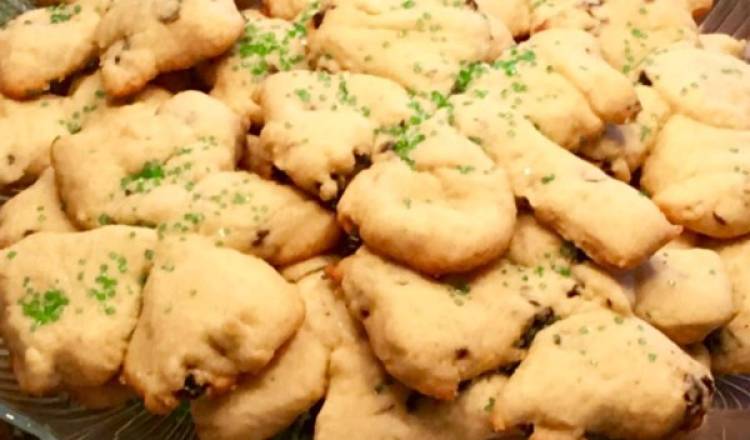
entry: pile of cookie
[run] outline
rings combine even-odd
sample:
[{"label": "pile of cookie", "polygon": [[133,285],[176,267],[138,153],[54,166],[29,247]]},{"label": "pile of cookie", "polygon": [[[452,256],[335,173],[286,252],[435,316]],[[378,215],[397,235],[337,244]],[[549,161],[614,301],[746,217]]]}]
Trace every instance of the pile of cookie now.
[{"label": "pile of cookie", "polygon": [[0,28],[0,186],[15,195],[0,208],[0,330],[22,391],[39,396],[64,392],[91,409],[113,407],[137,395],[154,414],[168,414],[187,402],[201,440],[267,439],[307,430],[314,439],[485,439],[524,434],[534,439],[660,439],[699,427],[712,402],[715,374],[750,373],[750,190],[750,66],[741,59],[744,43],[722,35],[699,35],[695,20],[711,8],[711,0],[267,0],[259,5],[227,0],[75,0],[28,11]]}]

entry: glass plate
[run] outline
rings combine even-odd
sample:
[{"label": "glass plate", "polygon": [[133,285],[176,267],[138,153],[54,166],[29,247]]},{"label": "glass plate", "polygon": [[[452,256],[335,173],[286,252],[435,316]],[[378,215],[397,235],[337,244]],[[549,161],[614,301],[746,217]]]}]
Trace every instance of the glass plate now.
[{"label": "glass plate", "polygon": [[[135,400],[115,409],[95,411],[82,408],[65,395],[45,398],[31,398],[20,392],[12,371],[9,354],[4,342],[0,338],[0,422],[5,422],[44,440],[198,440],[189,412],[185,405],[167,417],[156,416],[147,412],[141,402]],[[713,407],[701,428],[688,434],[681,434],[675,440],[750,440],[750,376],[716,377],[717,392]],[[0,0],[0,26],[16,15],[33,7],[33,2],[26,0]],[[7,200],[6,196],[0,195],[0,204]]]}]

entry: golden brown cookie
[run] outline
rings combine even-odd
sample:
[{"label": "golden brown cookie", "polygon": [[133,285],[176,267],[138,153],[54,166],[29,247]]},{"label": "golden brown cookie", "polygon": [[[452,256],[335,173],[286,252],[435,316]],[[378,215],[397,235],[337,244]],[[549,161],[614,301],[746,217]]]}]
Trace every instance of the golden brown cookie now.
[{"label": "golden brown cookie", "polygon": [[96,31],[96,41],[99,48],[105,89],[112,96],[123,96],[135,94],[160,73],[188,68],[203,60],[219,55],[228,50],[243,31],[243,19],[232,0],[118,0],[111,5],[102,18]]},{"label": "golden brown cookie", "polygon": [[503,391],[493,416],[496,428],[506,428],[528,423],[534,425],[533,439],[580,439],[584,434],[620,438],[655,440],[699,426],[710,405],[713,389],[711,373],[662,334],[645,322],[635,318],[622,317],[607,311],[598,311],[574,316],[558,322],[540,332],[535,339],[528,355],[510,379]]},{"label": "golden brown cookie", "polygon": [[230,391],[243,373],[258,373],[270,362],[276,352],[298,329],[304,318],[304,306],[295,287],[287,282],[269,265],[256,257],[245,255],[233,250],[217,248],[211,241],[199,236],[165,238],[146,258],[153,258],[153,267],[143,290],[143,309],[132,337],[124,364],[123,378],[144,398],[146,407],[152,412],[164,414],[175,408],[183,398],[193,399],[203,394],[218,395]]},{"label": "golden brown cookie", "polygon": [[5,249],[0,266],[0,286],[3,314],[0,329],[13,357],[13,369],[22,391],[37,395],[53,392],[66,387],[96,387],[104,385],[115,378],[121,367],[130,336],[135,327],[140,309],[142,286],[151,264],[147,257],[156,242],[156,234],[149,229],[121,226],[112,226],[79,233],[40,233],[32,235]]}]

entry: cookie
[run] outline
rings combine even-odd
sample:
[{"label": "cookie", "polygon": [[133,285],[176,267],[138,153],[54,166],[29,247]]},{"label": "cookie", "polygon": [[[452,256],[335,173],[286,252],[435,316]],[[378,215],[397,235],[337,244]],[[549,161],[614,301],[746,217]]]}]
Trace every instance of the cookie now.
[{"label": "cookie", "polygon": [[572,29],[554,29],[536,34],[530,40],[541,59],[548,63],[583,93],[592,109],[603,121],[611,123],[624,123],[635,115],[640,108],[634,88],[627,78],[604,61],[600,46],[595,38],[583,31]]},{"label": "cookie", "polygon": [[62,208],[55,183],[54,171],[49,167],[33,185],[25,189],[0,206],[0,248],[9,246],[27,236],[39,232],[73,232],[75,228],[68,219]]},{"label": "cookie", "polygon": [[271,163],[266,166],[259,159],[255,171],[261,172],[275,168],[301,188],[325,201],[336,201],[355,172],[370,165],[375,151],[374,134],[378,129],[397,125],[411,116],[410,101],[406,91],[392,81],[368,75],[344,73],[331,75],[324,72],[295,71],[275,74],[264,81],[259,98],[264,114],[265,124],[261,133],[258,148],[261,157],[269,158]]},{"label": "cookie", "polygon": [[245,440],[264,440],[272,437],[288,426],[298,417],[324,396],[328,386],[328,370],[331,351],[341,345],[341,340],[350,339],[354,331],[346,308],[334,293],[334,286],[319,268],[303,276],[297,283],[306,307],[305,322],[288,344],[283,347],[268,366],[257,375],[244,378],[232,393],[215,399],[200,399],[192,402],[192,413],[200,439]]},{"label": "cookie", "polygon": [[203,60],[217,56],[229,49],[242,32],[244,20],[232,0],[213,1],[209,0],[118,0],[111,5],[104,14],[96,30],[95,37],[100,53],[100,61],[105,89],[109,95],[118,97],[131,95],[137,92],[160,73],[188,68]]},{"label": "cookie", "polygon": [[359,0],[334,2],[334,6],[322,9],[315,21],[309,37],[309,54],[313,63],[319,68],[336,72],[343,70],[380,76],[394,81],[411,90],[429,93],[434,90],[443,93],[449,92],[463,63],[493,60],[502,49],[513,43],[510,33],[501,22],[479,12],[473,2],[446,3],[439,0],[422,0],[406,2],[399,0]]},{"label": "cookie", "polygon": [[265,10],[269,16],[291,21],[306,9],[309,5],[313,5],[320,2],[318,1],[304,0],[263,0],[263,5]]},{"label": "cookie", "polygon": [[684,42],[694,46],[698,40],[698,30],[690,9],[684,0],[655,0],[651,1],[641,0],[608,0],[595,12],[600,24],[597,30],[598,40],[602,48],[604,56],[611,65],[635,81],[649,63],[649,56],[655,51],[664,49],[677,42]]},{"label": "cookie", "polygon": [[747,263],[750,259],[750,242],[746,239],[740,239],[732,242],[721,244],[715,248],[723,262],[730,279],[733,291],[734,303],[738,311],[736,315],[728,324],[711,335],[706,341],[707,346],[711,353],[711,363],[713,370],[719,374],[748,374],[750,369],[750,280],[746,273]]},{"label": "cookie", "polygon": [[678,344],[685,346],[703,341],[711,332],[728,323],[736,313],[730,279],[719,256],[712,250],[695,248],[693,249],[665,249],[652,256],[649,261],[636,271],[636,298],[635,313],[640,317],[660,330]]},{"label": "cookie", "polygon": [[200,92],[190,91],[178,94],[163,103],[139,102],[121,108],[89,129],[55,142],[52,155],[59,191],[67,212],[72,221],[82,228],[91,228],[111,223],[156,225],[153,219],[179,209],[190,196],[189,191],[198,180],[214,172],[233,169],[238,151],[241,125],[238,117],[222,103]]},{"label": "cookie", "polygon": [[636,318],[622,317],[607,311],[597,311],[570,317],[542,330],[535,339],[527,356],[505,386],[492,417],[497,428],[506,428],[523,424],[533,424],[533,439],[557,438],[576,439],[596,435],[612,438],[660,439],[699,426],[710,405],[714,383],[709,370],[683,352],[665,336],[643,321]]},{"label": "cookie", "polygon": [[555,28],[560,28],[579,29],[589,31],[595,30],[599,23],[594,14],[589,12],[591,7],[599,6],[604,2],[582,2],[575,0],[561,0],[552,2],[548,1],[534,2],[530,3],[530,25],[532,34]]},{"label": "cookie", "polygon": [[556,143],[570,150],[575,150],[597,138],[604,129],[604,123],[590,106],[585,95],[552,66],[538,56],[533,43],[530,41],[505,51],[495,63],[478,68],[478,73],[467,87],[461,86],[469,96],[479,96],[490,95],[529,119],[542,133]]},{"label": "cookie", "polygon": [[332,354],[329,390],[322,408],[316,420],[315,437],[321,440],[332,440],[346,438],[373,440],[388,438],[423,440],[449,440],[458,438],[470,440],[483,440],[493,435],[490,414],[507,379],[499,373],[475,380],[451,402],[436,401],[409,390],[386,374],[366,343],[346,344]]},{"label": "cookie", "polygon": [[671,118],[663,128],[653,149],[643,168],[641,184],[671,221],[697,232],[718,238],[738,237],[750,232],[750,212],[748,206],[748,189],[750,185],[750,150],[746,147],[750,141],[750,130],[734,130],[717,128],[678,115]]},{"label": "cookie", "polygon": [[338,219],[346,231],[359,236],[368,247],[394,260],[422,272],[433,275],[466,272],[492,262],[506,250],[512,235],[516,212],[515,204],[506,173],[481,152],[481,148],[453,130],[436,128],[432,137],[428,127],[424,139],[410,154],[409,160],[413,161],[413,166],[398,158],[383,161],[358,174],[347,188],[338,205]]},{"label": "cookie", "polygon": [[63,80],[86,65],[96,54],[95,32],[101,17],[88,3],[55,5],[45,8],[33,9],[18,16],[5,25],[0,31],[0,66],[0,92],[10,97],[21,99],[48,90],[51,82]]},{"label": "cookie", "polygon": [[750,66],[745,62],[730,55],[713,51],[682,47],[677,47],[655,55],[645,70],[645,74],[654,87],[670,104],[675,111],[703,123],[717,127],[745,130],[750,129],[750,84],[747,80],[750,75]]},{"label": "cookie", "polygon": [[164,212],[151,218],[157,225],[157,229],[163,236],[188,233],[195,233],[211,238],[215,244],[231,248],[260,257],[274,265],[286,265],[306,259],[327,251],[337,244],[340,234],[334,215],[324,209],[301,193],[288,186],[262,179],[255,174],[244,172],[218,172],[209,175],[196,183],[189,192],[182,194],[186,200],[172,212]]},{"label": "cookie", "polygon": [[711,34],[700,34],[699,39],[700,47],[706,50],[718,52],[730,55],[741,59],[743,56],[748,42],[744,40],[738,40],[729,35],[720,33],[713,33]]},{"label": "cookie", "polygon": [[257,95],[256,91],[262,81],[271,73],[305,68],[305,39],[306,29],[302,23],[293,23],[280,19],[267,18],[254,10],[248,10],[242,12],[246,21],[243,34],[228,54],[223,56],[215,67],[213,88],[210,94],[226,104],[240,116],[246,125],[262,123],[262,109],[254,99]]},{"label": "cookie", "polygon": [[596,262],[606,267],[629,268],[636,267],[680,232],[680,228],[669,223],[653,202],[633,188],[608,176],[595,166],[571,154],[542,136],[527,120],[488,97],[484,99],[470,99],[466,105],[456,106],[454,122],[462,133],[477,139],[497,163],[503,164],[510,177],[515,196],[527,200],[534,212],[535,217],[581,249]]},{"label": "cookie", "polygon": [[151,265],[145,255],[156,243],[156,233],[147,229],[119,226],[110,226],[93,231],[77,233],[40,233],[32,235],[5,249],[0,268],[0,284],[3,314],[0,330],[13,358],[13,369],[21,389],[36,396],[69,387],[95,387],[107,384],[120,370],[130,336],[136,324],[140,308],[142,284]]},{"label": "cookie", "polygon": [[[0,187],[19,182],[34,181],[50,164],[50,152],[52,144],[58,139],[84,130],[87,126],[96,124],[99,118],[118,105],[109,100],[102,88],[100,74],[93,74],[73,83],[70,96],[64,97],[48,94],[26,101],[17,101],[0,98],[0,130],[7,134],[0,142]],[[165,99],[166,92],[155,87],[148,87],[137,99],[141,101],[157,101]]]},{"label": "cookie", "polygon": [[526,0],[515,0],[498,2],[493,0],[477,0],[476,3],[480,11],[501,21],[508,29],[513,36],[522,38],[529,35],[530,29],[530,6]]},{"label": "cookie", "polygon": [[542,225],[530,213],[521,213],[518,218],[513,236],[506,257],[514,263],[531,268],[536,272],[548,271],[572,278],[576,284],[575,289],[567,295],[579,301],[568,301],[568,307],[555,309],[561,317],[598,307],[606,308],[624,315],[632,315],[632,306],[635,301],[635,294],[630,277],[626,274],[613,274],[590,262],[582,261],[583,254],[571,243],[564,240],[558,235]]},{"label": "cookie", "polygon": [[488,371],[512,364],[521,359],[524,349],[538,328],[555,319],[554,307],[564,308],[568,293],[576,287],[573,280],[550,271],[538,271],[500,261],[477,273],[438,280],[426,277],[382,258],[363,247],[354,255],[342,261],[337,270],[341,275],[342,290],[351,314],[362,322],[376,355],[388,372],[405,385],[434,398],[449,400],[456,396],[459,383]]},{"label": "cookie", "polygon": [[130,342],[124,364],[123,377],[144,399],[146,407],[154,413],[165,414],[176,408],[181,398],[194,399],[203,394],[218,395],[229,391],[237,382],[241,373],[259,373],[271,360],[276,352],[298,329],[304,318],[304,306],[295,287],[284,280],[271,266],[259,259],[232,250],[215,247],[209,240],[198,236],[165,238],[148,257],[153,258],[153,268],[143,289],[143,310]]},{"label": "cookie", "polygon": [[594,142],[583,145],[578,153],[597,164],[613,176],[625,182],[631,182],[635,172],[641,168],[652,148],[661,130],[668,120],[672,112],[668,103],[651,87],[640,85],[635,88],[641,106],[641,110],[632,122],[618,125],[608,124],[603,136]]},{"label": "cookie", "polygon": [[482,99],[487,96],[502,103],[526,117],[544,134],[558,144],[570,150],[576,150],[596,140],[604,129],[604,123],[624,123],[637,113],[639,106],[635,91],[626,77],[607,64],[602,55],[596,39],[582,31],[567,29],[555,29],[534,34],[528,41],[504,51],[500,58],[490,64],[473,64],[462,70],[457,79],[454,91]]}]

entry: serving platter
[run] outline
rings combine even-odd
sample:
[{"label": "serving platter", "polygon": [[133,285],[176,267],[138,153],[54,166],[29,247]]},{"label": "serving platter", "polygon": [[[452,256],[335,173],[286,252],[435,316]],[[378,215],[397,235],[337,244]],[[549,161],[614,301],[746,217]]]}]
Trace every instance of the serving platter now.
[{"label": "serving platter", "polygon": [[[81,407],[64,394],[52,397],[37,398],[27,396],[20,391],[13,374],[10,356],[4,342],[0,338],[0,422],[13,426],[40,440],[157,440],[192,440],[197,438],[188,405],[184,403],[176,411],[165,417],[150,414],[136,398],[120,407],[106,410],[91,410]],[[750,440],[750,376],[725,376],[716,378],[717,390],[712,408],[701,428],[693,432],[681,435],[673,440]],[[10,18],[32,7],[28,0],[0,0],[0,26]],[[312,435],[301,433],[300,424],[296,424],[290,430],[276,436],[274,440],[296,440],[311,439]],[[750,17],[750,1],[740,0],[748,3],[744,11]],[[0,196],[1,205],[8,197]],[[6,440],[1,431],[0,440]],[[750,44],[746,54],[750,56]],[[743,17],[742,21],[747,21],[749,17]]]}]

